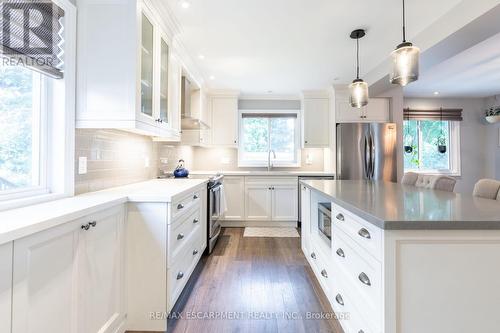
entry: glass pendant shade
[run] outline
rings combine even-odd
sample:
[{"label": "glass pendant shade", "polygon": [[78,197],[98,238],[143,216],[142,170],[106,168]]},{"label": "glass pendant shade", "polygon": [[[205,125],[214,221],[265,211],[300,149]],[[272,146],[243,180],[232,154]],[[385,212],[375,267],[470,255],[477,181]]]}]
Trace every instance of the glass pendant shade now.
[{"label": "glass pendant shade", "polygon": [[392,69],[390,75],[390,82],[393,84],[397,84],[404,86],[414,81],[418,80],[419,74],[419,62],[420,48],[413,46],[410,42],[406,42],[399,45],[396,50],[391,53],[392,63]]},{"label": "glass pendant shade", "polygon": [[368,102],[369,96],[367,83],[360,79],[356,79],[349,85],[350,97],[350,106],[357,108],[361,108],[369,103]]}]

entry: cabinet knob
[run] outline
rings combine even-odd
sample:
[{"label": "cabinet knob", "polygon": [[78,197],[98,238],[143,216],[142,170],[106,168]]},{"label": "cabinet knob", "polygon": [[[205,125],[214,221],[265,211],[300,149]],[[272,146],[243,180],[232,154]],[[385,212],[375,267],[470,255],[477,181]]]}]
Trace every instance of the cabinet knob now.
[{"label": "cabinet knob", "polygon": [[90,226],[90,224],[88,223],[86,224],[81,226],[81,229],[87,231],[85,230],[89,230]]},{"label": "cabinet knob", "polygon": [[182,277],[183,279],[184,274],[181,270],[180,272],[178,272],[177,276],[177,280],[181,279]]},{"label": "cabinet knob", "polygon": [[198,250],[194,250],[193,253],[193,255],[197,255],[198,254]]},{"label": "cabinet knob", "polygon": [[313,251],[310,256],[312,257],[310,258],[316,259],[316,255]]},{"label": "cabinet knob", "polygon": [[337,294],[335,298],[336,302],[341,305],[344,306],[344,302],[342,296],[339,294]]},{"label": "cabinet knob", "polygon": [[371,238],[371,236],[368,230],[364,228],[362,228],[358,231],[358,235],[364,238],[369,239]]},{"label": "cabinet knob", "polygon": [[340,213],[336,215],[336,219],[340,221],[344,221],[345,219],[343,214]]},{"label": "cabinet knob", "polygon": [[235,145],[237,142],[237,140],[234,140]]},{"label": "cabinet knob", "polygon": [[178,204],[177,207],[178,211],[179,210],[184,208],[184,205],[182,204]]},{"label": "cabinet knob", "polygon": [[184,238],[185,237],[183,233],[179,233],[177,236],[177,240],[180,240]]},{"label": "cabinet knob", "polygon": [[326,270],[324,268],[321,272],[321,274],[323,277],[328,278],[328,275]]},{"label": "cabinet knob", "polygon": [[198,194],[196,194],[193,196],[193,200],[195,200],[199,198]]},{"label": "cabinet knob", "polygon": [[90,223],[89,221],[89,225],[92,227],[95,227],[97,223],[96,221],[92,221]]},{"label": "cabinet knob", "polygon": [[306,145],[308,142],[306,139],[305,141]]},{"label": "cabinet knob", "polygon": [[336,251],[336,254],[340,257],[345,258],[345,254],[342,248],[338,248]]},{"label": "cabinet knob", "polygon": [[363,272],[359,274],[358,279],[364,284],[368,286],[371,286],[371,282],[369,278],[366,274],[366,273]]},{"label": "cabinet knob", "polygon": [[194,219],[193,220],[193,224],[195,224],[199,222],[199,220],[200,219],[196,218]]}]

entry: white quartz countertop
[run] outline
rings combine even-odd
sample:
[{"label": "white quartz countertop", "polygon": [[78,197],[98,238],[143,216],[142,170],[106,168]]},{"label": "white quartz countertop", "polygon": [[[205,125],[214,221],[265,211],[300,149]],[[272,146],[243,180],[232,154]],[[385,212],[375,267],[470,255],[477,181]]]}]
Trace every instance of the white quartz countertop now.
[{"label": "white quartz countertop", "polygon": [[190,171],[190,175],[210,175],[221,174],[229,176],[280,176],[303,177],[332,177],[336,175],[334,173],[319,171],[288,171],[284,170],[260,171],[255,170],[245,171],[246,170],[238,171],[240,170],[226,171],[205,170],[203,171]]},{"label": "white quartz countertop", "polygon": [[127,202],[171,202],[173,197],[189,191],[207,182],[208,179],[170,179],[152,180],[85,194],[63,199],[16,209],[0,212],[0,244],[8,242],[79,218],[116,205]]},{"label": "white quartz countertop", "polygon": [[307,180],[302,183],[328,197],[336,204],[350,211],[371,223],[383,229],[392,230],[473,230],[500,229],[500,201],[474,197],[470,194],[461,194],[420,188],[387,182],[336,180]]}]

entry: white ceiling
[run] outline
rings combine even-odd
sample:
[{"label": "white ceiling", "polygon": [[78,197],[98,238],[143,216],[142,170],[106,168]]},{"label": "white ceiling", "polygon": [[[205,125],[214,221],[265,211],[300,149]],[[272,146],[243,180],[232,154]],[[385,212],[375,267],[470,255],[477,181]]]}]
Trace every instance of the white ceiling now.
[{"label": "white ceiling", "polygon": [[[361,53],[361,74],[367,73],[386,59],[391,51],[401,40],[401,0],[247,0],[189,0],[193,4],[187,10],[180,7],[179,0],[167,0],[181,26],[180,39],[194,59],[211,88],[239,89],[246,94],[261,94],[270,91],[276,94],[296,94],[302,90],[323,89],[334,83],[349,83],[355,76],[355,42],[348,37],[354,28],[367,28],[367,36],[360,41]],[[407,5],[408,38],[412,38],[458,4],[462,0],[408,0]],[[198,59],[198,54],[204,54],[205,60]],[[216,79],[208,80],[213,75]]]},{"label": "white ceiling", "polygon": [[422,73],[419,80],[407,86],[404,91],[406,97],[425,97],[434,96],[434,92],[439,92],[439,97],[486,97],[495,95],[500,93],[500,33],[454,56]]}]

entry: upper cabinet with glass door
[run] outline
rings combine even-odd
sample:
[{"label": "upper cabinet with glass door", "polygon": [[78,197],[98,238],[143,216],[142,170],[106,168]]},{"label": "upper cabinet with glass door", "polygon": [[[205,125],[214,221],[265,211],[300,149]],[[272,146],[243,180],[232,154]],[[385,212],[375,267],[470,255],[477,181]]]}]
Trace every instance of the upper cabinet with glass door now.
[{"label": "upper cabinet with glass door", "polygon": [[180,108],[172,108],[171,96],[176,96],[175,91],[179,91],[180,80],[173,80],[170,72],[171,48],[171,38],[175,29],[170,26],[170,20],[164,20],[165,11],[161,1],[153,0],[145,2],[112,2],[101,0],[79,0],[78,25],[78,97],[76,124],[78,128],[111,128],[127,130],[146,135],[163,138],[169,141],[180,141],[180,128],[170,120],[180,118]]}]

